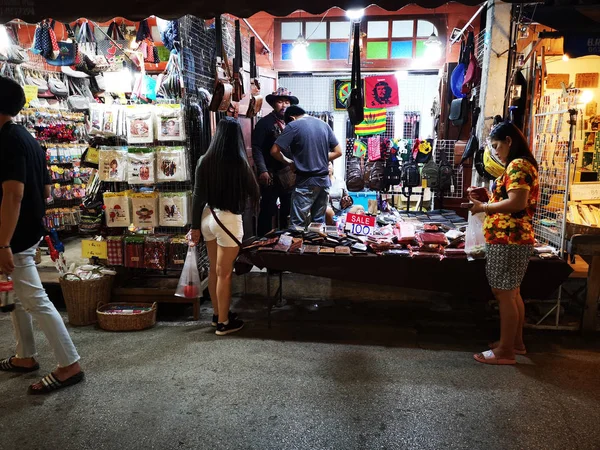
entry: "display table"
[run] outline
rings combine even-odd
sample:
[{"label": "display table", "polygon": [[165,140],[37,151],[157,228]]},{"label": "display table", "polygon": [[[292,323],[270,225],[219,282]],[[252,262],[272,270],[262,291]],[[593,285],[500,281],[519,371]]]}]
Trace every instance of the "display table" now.
[{"label": "display table", "polygon": [[[492,295],[485,273],[485,260],[469,261],[463,258],[448,258],[441,260],[430,258],[408,258],[392,255],[384,255],[380,256],[371,254],[345,256],[337,255],[292,254],[270,251],[257,251],[250,254],[251,261],[259,268],[265,268],[272,273],[290,272],[352,282],[378,284],[445,293],[484,300],[492,299]],[[526,275],[521,287],[522,297],[530,299],[543,299],[549,297],[569,276],[572,270],[568,263],[560,259],[543,260],[536,257],[531,259]],[[269,298],[269,315],[275,299]]]},{"label": "display table", "polygon": [[600,297],[600,235],[574,235],[569,242],[568,251],[571,255],[580,255],[588,264],[587,289],[586,302],[584,309],[581,328],[584,333],[596,332],[598,329],[598,304]]}]

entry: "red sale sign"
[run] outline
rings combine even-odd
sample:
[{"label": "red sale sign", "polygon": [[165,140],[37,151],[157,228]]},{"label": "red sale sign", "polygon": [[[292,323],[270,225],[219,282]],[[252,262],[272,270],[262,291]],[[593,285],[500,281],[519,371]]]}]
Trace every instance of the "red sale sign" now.
[{"label": "red sale sign", "polygon": [[372,216],[353,214],[349,213],[347,214],[346,223],[357,224],[365,226],[365,225],[374,228],[376,223],[376,218]]}]

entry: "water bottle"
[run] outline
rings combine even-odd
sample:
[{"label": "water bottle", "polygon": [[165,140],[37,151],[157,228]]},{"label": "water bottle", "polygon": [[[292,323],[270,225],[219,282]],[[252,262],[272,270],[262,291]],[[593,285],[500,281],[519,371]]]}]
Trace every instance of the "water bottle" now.
[{"label": "water bottle", "polygon": [[13,286],[13,282],[10,277],[4,274],[0,274],[0,312],[10,312],[14,310],[15,306],[14,293]]}]

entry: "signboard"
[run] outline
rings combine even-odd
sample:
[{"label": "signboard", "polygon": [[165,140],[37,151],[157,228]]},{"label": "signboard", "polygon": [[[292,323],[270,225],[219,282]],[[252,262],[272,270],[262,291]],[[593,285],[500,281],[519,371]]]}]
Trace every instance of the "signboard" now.
[{"label": "signboard", "polygon": [[99,151],[97,148],[89,147],[86,154],[85,161],[88,163],[95,164],[99,164]]},{"label": "signboard", "polygon": [[580,88],[597,88],[599,83],[599,73],[577,73],[575,79],[575,87]]},{"label": "signboard", "polygon": [[26,100],[26,105],[28,106],[31,100],[37,99],[38,95],[38,87],[34,85],[25,85],[23,88],[25,94]]},{"label": "signboard", "polygon": [[100,259],[107,259],[107,241],[86,240],[82,240],[82,258],[91,258],[96,257]]},{"label": "signboard", "polygon": [[600,55],[600,34],[596,33],[595,34],[579,35],[574,35],[568,34],[564,39],[564,44],[563,51],[571,58],[592,55]]},{"label": "signboard", "polygon": [[571,186],[571,201],[600,201],[600,183],[593,182],[591,183],[576,183]]},{"label": "signboard", "polygon": [[562,89],[561,83],[565,83],[564,84],[566,88],[569,84],[570,74],[548,74],[546,78],[546,89]]},{"label": "signboard", "polygon": [[353,234],[360,235],[368,235],[375,230],[376,222],[376,218],[371,216],[361,215],[348,213],[346,219],[346,230]]}]

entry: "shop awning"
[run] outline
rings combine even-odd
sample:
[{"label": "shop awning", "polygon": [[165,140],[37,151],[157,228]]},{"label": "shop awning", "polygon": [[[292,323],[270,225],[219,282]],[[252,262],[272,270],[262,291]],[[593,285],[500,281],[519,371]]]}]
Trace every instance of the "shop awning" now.
[{"label": "shop awning", "polygon": [[[258,12],[264,11],[276,16],[286,16],[299,9],[314,14],[320,14],[335,6],[343,9],[364,8],[373,4],[390,11],[396,11],[411,3],[427,8],[436,8],[449,2],[445,0],[306,0],[299,2],[264,0],[235,0],[213,1],[191,0],[168,1],[162,0],[109,0],[87,1],[63,0],[0,0],[0,24],[15,19],[20,19],[30,23],[35,23],[47,18],[52,18],[59,21],[68,22],[81,18],[86,18],[97,21],[107,21],[115,17],[123,17],[130,20],[138,21],[153,15],[166,19],[176,19],[188,14],[203,18],[212,18],[221,14],[228,13],[241,18],[247,18]],[[461,4],[473,6],[482,3],[482,0],[458,0]]]}]

